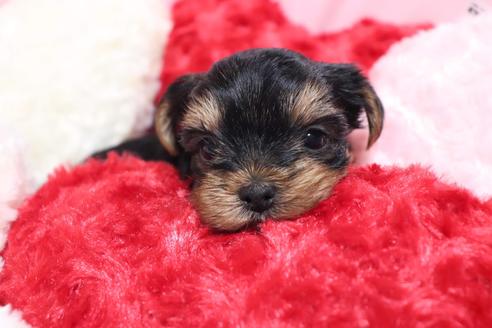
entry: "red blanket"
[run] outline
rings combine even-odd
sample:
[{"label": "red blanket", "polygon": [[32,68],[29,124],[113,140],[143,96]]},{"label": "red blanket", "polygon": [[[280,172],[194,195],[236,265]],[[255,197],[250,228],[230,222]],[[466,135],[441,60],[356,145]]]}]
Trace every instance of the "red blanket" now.
[{"label": "red blanket", "polygon": [[146,163],[136,159],[112,157],[107,163],[92,161],[69,172],[59,171],[23,208],[10,233],[4,256],[6,264],[0,280],[0,300],[22,310],[26,320],[37,327],[131,327],[180,326],[270,327],[274,326],[363,327],[417,327],[492,327],[492,203],[482,203],[466,191],[444,184],[426,170],[416,167],[405,169],[383,169],[377,166],[355,169],[337,186],[333,195],[310,212],[293,221],[267,222],[256,230],[230,234],[214,234],[202,225],[187,199],[188,191],[171,166],[161,163]]}]

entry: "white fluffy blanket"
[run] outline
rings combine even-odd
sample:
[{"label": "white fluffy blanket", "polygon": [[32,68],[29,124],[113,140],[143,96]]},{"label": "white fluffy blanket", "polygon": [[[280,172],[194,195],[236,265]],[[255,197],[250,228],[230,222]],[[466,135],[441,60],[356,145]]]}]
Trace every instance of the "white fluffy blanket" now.
[{"label": "white fluffy blanket", "polygon": [[[61,164],[76,163],[97,150],[120,142],[133,134],[137,134],[149,126],[153,108],[153,99],[159,86],[159,77],[166,40],[171,27],[170,9],[165,0],[87,0],[79,1],[57,0],[0,0],[0,140],[0,250],[4,245],[7,231],[11,221],[16,218],[16,207],[27,194],[43,182],[51,171]],[[7,307],[0,307],[0,327],[26,327],[19,315]]]},{"label": "white fluffy blanket", "polygon": [[130,0],[95,0],[73,1],[45,0],[10,0],[0,5],[0,110],[0,121],[21,136],[27,148],[24,155],[28,174],[38,184],[45,180],[47,174],[62,163],[74,163],[100,148],[112,145],[144,129],[151,123],[152,101],[159,86],[158,77],[160,72],[165,41],[171,26],[168,9],[161,0],[134,1]]}]

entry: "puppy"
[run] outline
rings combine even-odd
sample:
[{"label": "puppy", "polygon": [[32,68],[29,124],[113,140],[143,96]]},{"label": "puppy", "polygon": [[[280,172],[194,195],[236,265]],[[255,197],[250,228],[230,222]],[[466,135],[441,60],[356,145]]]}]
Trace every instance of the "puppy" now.
[{"label": "puppy", "polygon": [[182,76],[170,85],[155,114],[155,133],[95,155],[100,157],[112,150],[119,152],[129,151],[147,160],[165,159],[176,165],[183,177],[192,177],[192,200],[204,223],[219,230],[233,231],[269,218],[278,219],[294,218],[314,206],[329,195],[333,187],[346,173],[351,157],[347,136],[352,130],[360,127],[360,116],[364,108],[369,128],[368,148],[379,138],[383,125],[383,107],[372,87],[355,66],[347,64],[329,64],[312,61],[295,52],[279,49],[255,49],[237,53],[218,62],[207,73]]}]

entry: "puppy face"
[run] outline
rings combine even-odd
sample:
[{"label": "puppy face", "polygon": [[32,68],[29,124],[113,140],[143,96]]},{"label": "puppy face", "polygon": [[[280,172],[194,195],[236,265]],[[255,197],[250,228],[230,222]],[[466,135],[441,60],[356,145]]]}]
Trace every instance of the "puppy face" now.
[{"label": "puppy face", "polygon": [[156,114],[156,131],[165,148],[177,157],[182,174],[193,177],[192,199],[204,222],[215,228],[223,230],[235,230],[268,218],[281,219],[292,218],[308,210],[330,194],[333,187],[344,175],[349,162],[350,154],[346,137],[351,130],[359,127],[359,117],[363,107],[366,111],[370,130],[369,147],[378,137],[382,129],[383,110],[378,98],[369,84],[354,66],[348,65],[330,65],[313,62],[298,54],[285,50],[259,49],[239,53],[220,61],[208,73],[185,76],[171,85]]}]

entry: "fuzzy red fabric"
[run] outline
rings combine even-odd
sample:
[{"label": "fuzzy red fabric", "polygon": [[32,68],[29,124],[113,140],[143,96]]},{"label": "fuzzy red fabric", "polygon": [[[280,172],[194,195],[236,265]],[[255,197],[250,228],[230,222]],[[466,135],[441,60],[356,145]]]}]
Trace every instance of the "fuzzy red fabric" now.
[{"label": "fuzzy red fabric", "polygon": [[285,326],[360,327],[492,327],[492,202],[482,203],[467,192],[439,181],[434,175],[419,167],[386,169],[375,166],[354,169],[336,188],[331,197],[295,221],[265,222],[258,230],[229,234],[214,234],[201,225],[187,198],[188,192],[172,167],[163,163],[146,163],[134,158],[113,156],[106,162],[91,161],[76,168],[72,172],[60,171],[25,204],[11,230],[4,255],[5,267],[0,278],[0,300],[22,311],[26,320],[37,327],[152,327],[160,326],[259,327]]},{"label": "fuzzy red fabric", "polygon": [[269,0],[181,0],[175,6],[173,12],[174,27],[171,33],[165,55],[165,69],[162,75],[163,85],[162,93],[166,86],[179,76],[187,73],[206,71],[215,61],[240,50],[262,47],[282,47],[298,51],[315,60],[331,62],[351,62],[356,63],[366,72],[378,58],[383,55],[393,43],[422,29],[429,28],[429,24],[410,26],[398,26],[380,23],[372,20],[364,20],[348,30],[330,34],[311,35],[305,28],[290,23],[283,14],[277,4]]}]

